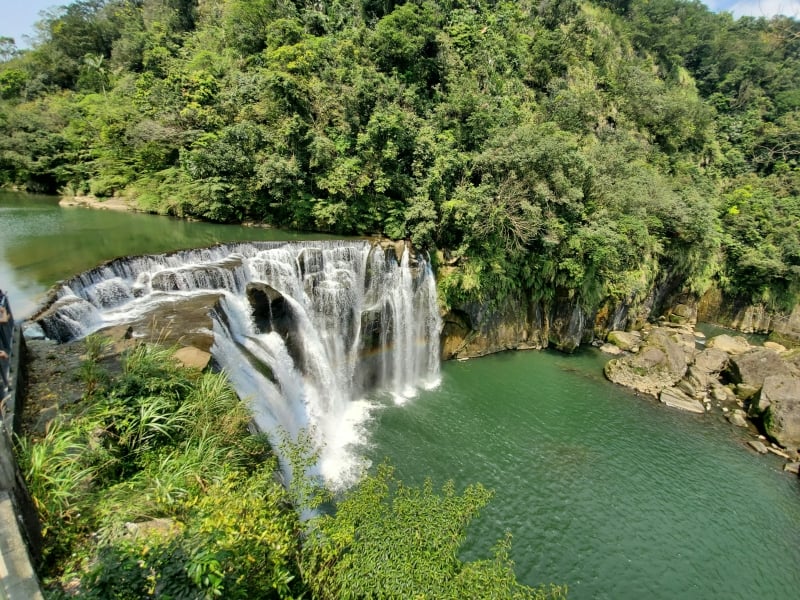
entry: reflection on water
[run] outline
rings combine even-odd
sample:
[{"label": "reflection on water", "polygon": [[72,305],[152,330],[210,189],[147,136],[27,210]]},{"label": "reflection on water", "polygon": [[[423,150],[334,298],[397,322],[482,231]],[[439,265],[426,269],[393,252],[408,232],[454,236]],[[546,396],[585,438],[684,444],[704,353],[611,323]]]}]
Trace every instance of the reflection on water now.
[{"label": "reflection on water", "polygon": [[16,315],[23,317],[32,312],[48,288],[55,282],[96,266],[100,262],[121,256],[155,253],[235,241],[317,239],[333,237],[317,234],[304,234],[279,230],[193,222],[152,215],[58,206],[58,198],[0,191],[0,289],[7,290]]}]

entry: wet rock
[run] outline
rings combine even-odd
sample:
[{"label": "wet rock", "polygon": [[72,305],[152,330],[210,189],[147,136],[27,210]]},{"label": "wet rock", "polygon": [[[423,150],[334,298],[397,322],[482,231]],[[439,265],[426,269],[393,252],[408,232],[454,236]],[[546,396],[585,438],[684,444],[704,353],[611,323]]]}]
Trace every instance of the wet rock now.
[{"label": "wet rock", "polygon": [[531,302],[520,293],[513,293],[495,306],[490,307],[481,303],[467,303],[450,311],[443,315],[442,346],[442,358],[446,360],[460,358],[475,357],[506,350],[519,349],[539,349],[547,346],[548,326],[540,303]]},{"label": "wet rock", "polygon": [[747,427],[747,423],[746,416],[743,410],[739,409],[735,409],[735,410],[726,415],[727,420],[733,425],[739,427]]},{"label": "wet rock", "polygon": [[767,448],[762,441],[758,440],[748,440],[748,445],[757,452],[761,454],[767,454],[768,451]]},{"label": "wet rock", "polygon": [[800,475],[800,462],[789,462],[784,465],[783,470],[787,472],[792,473],[796,475]]},{"label": "wet rock", "polygon": [[557,349],[564,352],[573,352],[583,342],[592,341],[584,336],[587,326],[588,320],[583,310],[576,302],[573,306],[569,301],[562,301],[557,303],[552,315],[549,333],[549,342]]},{"label": "wet rock", "polygon": [[750,345],[744,337],[738,336],[734,337],[723,333],[722,335],[716,336],[707,341],[707,348],[715,348],[731,355],[741,354],[751,349]]},{"label": "wet rock", "polygon": [[705,408],[702,403],[689,396],[677,388],[673,387],[662,390],[659,397],[660,402],[670,407],[690,412],[701,414],[705,413]]}]

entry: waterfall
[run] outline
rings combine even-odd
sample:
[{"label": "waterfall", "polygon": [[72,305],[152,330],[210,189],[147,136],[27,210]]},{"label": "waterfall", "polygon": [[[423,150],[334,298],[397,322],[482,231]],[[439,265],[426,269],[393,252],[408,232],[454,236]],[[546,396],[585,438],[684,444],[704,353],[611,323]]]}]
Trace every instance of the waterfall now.
[{"label": "waterfall", "polygon": [[257,425],[276,439],[280,430],[294,437],[303,429],[311,431],[320,452],[319,472],[334,487],[350,484],[362,468],[352,447],[363,440],[363,426],[381,393],[401,404],[414,395],[418,386],[435,386],[439,377],[439,319],[434,278],[428,261],[404,249],[399,261],[394,251],[366,241],[282,242],[230,244],[169,254],[117,259],[62,283],[51,306],[36,319],[48,336],[64,342],[110,326],[131,322],[176,299],[215,292],[221,296],[214,309],[212,355],[229,377],[240,396],[248,402]]}]

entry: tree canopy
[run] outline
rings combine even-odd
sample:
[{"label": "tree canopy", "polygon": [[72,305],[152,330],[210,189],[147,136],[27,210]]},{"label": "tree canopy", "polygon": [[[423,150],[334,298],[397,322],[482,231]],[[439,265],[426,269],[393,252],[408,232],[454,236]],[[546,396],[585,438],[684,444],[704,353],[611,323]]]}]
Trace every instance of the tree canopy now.
[{"label": "tree canopy", "polygon": [[797,302],[799,284],[800,24],[792,18],[739,18],[710,12],[699,0],[576,1],[417,0],[406,2],[362,0],[80,0],[44,15],[37,45],[23,52],[3,41],[0,68],[0,184],[39,191],[133,196],[148,211],[229,222],[256,221],[286,227],[410,239],[420,247],[445,251],[450,266],[440,273],[443,302],[497,298],[519,287],[541,295],[576,295],[586,308],[641,293],[657,273],[666,273],[698,292],[713,282],[738,298],[787,306]]}]

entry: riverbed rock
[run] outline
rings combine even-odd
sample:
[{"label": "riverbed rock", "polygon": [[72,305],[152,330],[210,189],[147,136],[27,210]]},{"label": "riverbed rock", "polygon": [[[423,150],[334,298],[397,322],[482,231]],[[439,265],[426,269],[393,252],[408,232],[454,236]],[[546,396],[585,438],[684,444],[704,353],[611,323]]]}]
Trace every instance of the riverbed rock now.
[{"label": "riverbed rock", "polygon": [[640,332],[610,331],[607,337],[607,342],[615,346],[624,351],[635,351],[634,348],[638,348],[640,345],[642,340],[642,336]]},{"label": "riverbed rock", "polygon": [[689,396],[679,389],[675,387],[672,387],[663,389],[659,396],[659,401],[670,407],[690,412],[701,414],[705,413],[705,408],[702,403]]},{"label": "riverbed rock", "polygon": [[709,348],[715,348],[724,352],[730,355],[736,355],[744,353],[751,349],[750,345],[744,337],[738,336],[732,336],[725,334],[715,336],[708,340],[706,346]]},{"label": "riverbed rock", "polygon": [[753,404],[750,412],[761,413],[764,427],[767,434],[781,445],[788,448],[800,448],[800,378],[772,375],[765,378],[759,397]]},{"label": "riverbed rock", "polygon": [[726,366],[729,359],[729,355],[719,348],[711,347],[699,352],[695,357],[693,368],[698,371],[708,374],[719,374]]}]

